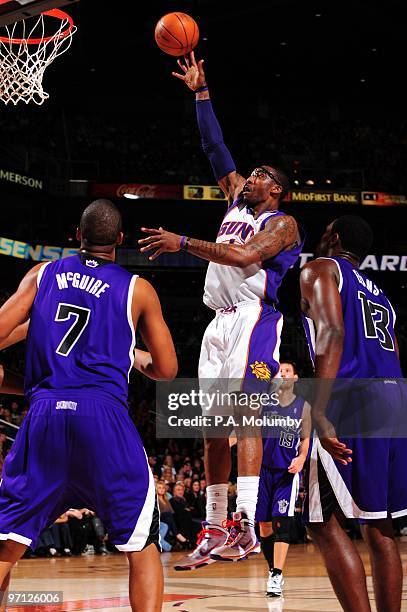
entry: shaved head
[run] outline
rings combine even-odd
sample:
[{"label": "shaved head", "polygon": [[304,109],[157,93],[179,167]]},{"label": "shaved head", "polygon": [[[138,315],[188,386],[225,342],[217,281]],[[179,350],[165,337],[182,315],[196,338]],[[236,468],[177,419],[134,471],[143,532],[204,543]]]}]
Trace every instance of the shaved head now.
[{"label": "shaved head", "polygon": [[122,222],[121,215],[117,207],[110,201],[106,199],[99,199],[88,205],[82,214],[79,227],[80,229],[82,240],[89,245],[102,246],[116,245],[122,226]]}]

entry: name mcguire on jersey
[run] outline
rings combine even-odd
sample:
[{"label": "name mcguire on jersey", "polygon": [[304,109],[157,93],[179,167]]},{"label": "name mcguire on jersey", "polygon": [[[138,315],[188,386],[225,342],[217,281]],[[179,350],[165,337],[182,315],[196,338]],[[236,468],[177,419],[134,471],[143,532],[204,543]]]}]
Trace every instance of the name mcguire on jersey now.
[{"label": "name mcguire on jersey", "polygon": [[110,285],[90,275],[70,272],[55,274],[59,290],[68,289],[70,285],[75,288],[83,290],[96,297],[96,298],[100,298],[103,293],[110,287]]}]

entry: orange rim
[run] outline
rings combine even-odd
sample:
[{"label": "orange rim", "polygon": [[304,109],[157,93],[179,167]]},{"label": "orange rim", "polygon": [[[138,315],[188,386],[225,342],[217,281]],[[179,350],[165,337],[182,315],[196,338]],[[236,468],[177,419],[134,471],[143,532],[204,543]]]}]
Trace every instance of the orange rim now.
[{"label": "orange rim", "polygon": [[65,12],[59,9],[52,9],[41,14],[51,17],[54,17],[63,21],[68,21],[68,25],[65,31],[47,37],[39,38],[11,38],[4,36],[0,36],[0,41],[2,42],[16,44],[23,44],[38,45],[42,43],[47,43],[56,40],[64,39],[70,35],[75,25],[72,17]]}]

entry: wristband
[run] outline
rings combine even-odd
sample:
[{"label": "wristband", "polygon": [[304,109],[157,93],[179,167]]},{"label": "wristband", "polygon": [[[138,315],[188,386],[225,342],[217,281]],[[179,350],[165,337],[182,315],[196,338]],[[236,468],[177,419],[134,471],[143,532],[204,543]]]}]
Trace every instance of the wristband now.
[{"label": "wristband", "polygon": [[182,237],[181,235],[180,248],[181,250],[185,250],[187,246],[188,237],[183,235]]},{"label": "wristband", "polygon": [[209,89],[207,85],[205,85],[201,87],[194,91],[195,95],[197,93],[205,92],[203,91],[208,91],[208,89]]}]

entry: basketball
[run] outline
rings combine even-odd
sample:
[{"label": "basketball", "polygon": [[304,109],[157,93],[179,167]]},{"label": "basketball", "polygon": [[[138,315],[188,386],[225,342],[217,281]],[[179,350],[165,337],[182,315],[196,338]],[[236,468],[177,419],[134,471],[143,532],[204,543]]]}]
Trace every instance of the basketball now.
[{"label": "basketball", "polygon": [[166,53],[173,56],[181,56],[187,54],[195,48],[199,39],[199,29],[197,24],[193,18],[187,14],[179,12],[175,12],[164,15],[158,22],[155,29],[155,40],[160,49]]}]

